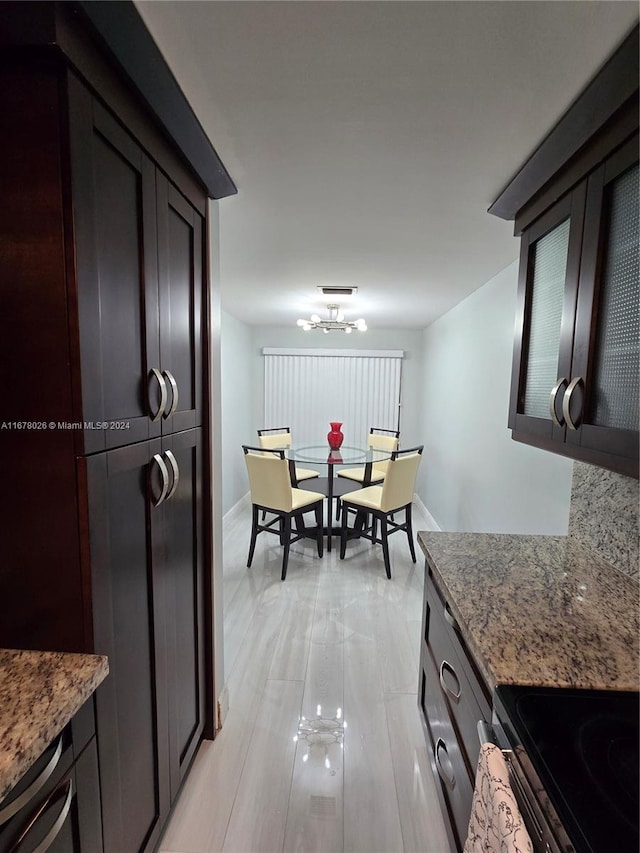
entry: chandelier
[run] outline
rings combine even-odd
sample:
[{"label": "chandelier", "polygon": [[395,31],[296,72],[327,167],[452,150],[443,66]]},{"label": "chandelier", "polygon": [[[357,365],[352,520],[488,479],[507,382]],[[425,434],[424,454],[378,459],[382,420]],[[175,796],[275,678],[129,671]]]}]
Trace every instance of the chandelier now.
[{"label": "chandelier", "polygon": [[302,330],[307,331],[314,329],[322,329],[324,333],[328,333],[333,330],[339,330],[349,334],[354,330],[361,331],[367,331],[367,326],[365,320],[360,318],[355,321],[346,321],[339,305],[330,303],[327,307],[329,314],[328,319],[321,319],[319,315],[314,314],[308,319],[298,319],[297,324]]}]

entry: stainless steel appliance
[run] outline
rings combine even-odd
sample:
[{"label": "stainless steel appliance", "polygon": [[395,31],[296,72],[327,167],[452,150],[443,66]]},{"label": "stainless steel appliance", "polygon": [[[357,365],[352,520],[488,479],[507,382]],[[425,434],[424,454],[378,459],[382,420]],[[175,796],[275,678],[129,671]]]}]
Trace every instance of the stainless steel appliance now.
[{"label": "stainless steel appliance", "polygon": [[635,853],[640,849],[639,822],[639,745],[640,705],[638,692],[597,691],[513,686],[499,686],[494,693],[493,731],[495,742],[503,749],[509,770],[512,786],[536,851],[543,853]]}]

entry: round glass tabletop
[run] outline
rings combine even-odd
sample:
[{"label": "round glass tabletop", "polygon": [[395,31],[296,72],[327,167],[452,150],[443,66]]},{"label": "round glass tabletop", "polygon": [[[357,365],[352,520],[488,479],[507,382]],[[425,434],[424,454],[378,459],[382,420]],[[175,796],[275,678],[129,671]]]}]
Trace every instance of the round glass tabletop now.
[{"label": "round glass tabletop", "polygon": [[364,464],[387,460],[391,457],[391,451],[375,450],[343,445],[337,450],[331,450],[325,443],[324,445],[302,446],[293,446],[286,449],[287,458],[295,462],[335,465],[350,464]]}]

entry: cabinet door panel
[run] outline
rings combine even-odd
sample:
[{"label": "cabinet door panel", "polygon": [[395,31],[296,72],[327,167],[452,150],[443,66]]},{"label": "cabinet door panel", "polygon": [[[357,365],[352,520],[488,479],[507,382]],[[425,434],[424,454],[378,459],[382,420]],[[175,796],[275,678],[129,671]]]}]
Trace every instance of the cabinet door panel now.
[{"label": "cabinet door panel", "polygon": [[637,138],[635,136],[590,177],[588,188],[584,261],[582,266],[576,328],[573,375],[583,380],[576,388],[573,414],[579,429],[567,431],[567,442],[592,450],[609,453],[629,462],[627,473],[637,474],[640,379],[640,348],[638,188]]},{"label": "cabinet door panel", "polygon": [[174,798],[203,733],[205,717],[205,660],[202,495],[202,441],[201,430],[189,430],[166,439],[164,444],[174,455],[179,472],[179,480],[175,493],[166,501],[165,516],[165,553],[164,572],[166,596],[169,686],[171,794]]},{"label": "cabinet door panel", "polygon": [[168,811],[167,720],[166,669],[162,626],[163,588],[156,574],[161,563],[162,507],[152,508],[148,498],[156,471],[153,455],[160,452],[160,441],[152,441],[94,456],[86,461],[90,508],[89,515],[93,586],[95,651],[109,656],[110,674],[96,694],[105,849],[109,853],[151,849],[157,840],[163,820]]},{"label": "cabinet door panel", "polygon": [[159,365],[158,333],[155,167],[137,145],[98,103],[71,77],[70,88],[72,141],[71,145],[79,334],[82,420],[95,428],[85,428],[83,451],[89,453],[147,439],[160,434],[161,426],[148,415],[159,405],[159,388],[149,372]]},{"label": "cabinet door panel", "polygon": [[[521,251],[509,425],[514,431],[525,432],[547,442],[564,442],[566,428],[562,424],[561,403],[563,390],[567,387],[570,376],[573,339],[573,323],[577,293],[584,210],[584,187],[580,187],[559,202],[523,235]],[[550,407],[552,389],[560,382],[555,409],[559,424],[553,422]]]},{"label": "cabinet door panel", "polygon": [[[176,382],[178,393],[177,404],[169,417],[163,420],[163,433],[179,432],[202,424],[202,313],[203,281],[202,276],[203,220],[184,198],[159,172],[157,178],[158,230],[158,269],[160,300],[160,349],[162,369],[169,372]],[[174,400],[170,390],[169,405]]]}]

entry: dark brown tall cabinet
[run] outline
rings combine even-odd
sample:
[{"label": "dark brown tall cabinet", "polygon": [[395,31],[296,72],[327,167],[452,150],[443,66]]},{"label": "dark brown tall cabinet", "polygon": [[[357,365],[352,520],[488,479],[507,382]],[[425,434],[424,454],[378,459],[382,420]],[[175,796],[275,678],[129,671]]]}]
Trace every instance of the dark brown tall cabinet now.
[{"label": "dark brown tall cabinet", "polygon": [[[213,735],[208,357],[206,226],[207,188],[106,53],[77,4],[9,4],[0,72],[1,270],[0,441],[6,480],[2,503],[4,549],[0,573],[0,646],[108,654],[111,674],[96,693],[96,707],[104,849],[109,853],[151,850],[157,845],[173,801],[203,734]],[[114,3],[106,15],[115,16],[129,4]]]}]

